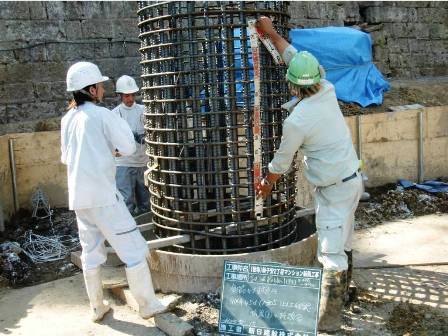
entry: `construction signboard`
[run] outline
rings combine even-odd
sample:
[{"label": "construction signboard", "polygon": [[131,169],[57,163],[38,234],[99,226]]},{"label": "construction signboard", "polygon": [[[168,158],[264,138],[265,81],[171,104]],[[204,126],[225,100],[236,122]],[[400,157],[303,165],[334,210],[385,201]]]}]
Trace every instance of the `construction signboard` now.
[{"label": "construction signboard", "polygon": [[221,305],[218,328],[221,335],[289,336],[306,336],[317,335],[317,328],[322,270],[318,268],[311,268],[295,267],[274,263],[247,263],[226,261],[224,267],[221,296]]}]

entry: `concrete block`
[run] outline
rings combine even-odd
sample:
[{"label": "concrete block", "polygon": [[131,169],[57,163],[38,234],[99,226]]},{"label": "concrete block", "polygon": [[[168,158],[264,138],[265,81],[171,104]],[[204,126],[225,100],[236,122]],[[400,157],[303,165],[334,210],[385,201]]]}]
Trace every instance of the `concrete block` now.
[{"label": "concrete block", "polygon": [[118,39],[133,39],[137,38],[139,34],[138,21],[137,17],[133,18],[126,18],[113,20],[111,24],[114,34],[115,38]]},{"label": "concrete block", "polygon": [[24,63],[28,63],[43,62],[47,61],[47,53],[45,45],[41,44],[42,45],[37,45],[31,48],[14,50],[14,57],[16,62]]},{"label": "concrete block", "polygon": [[320,12],[319,10],[318,3],[312,2],[307,2],[306,4],[306,8],[307,18],[310,19],[320,19]]},{"label": "concrete block", "polygon": [[60,40],[65,38],[65,34],[61,21],[43,20],[6,20],[2,23],[5,27],[2,39],[9,41],[35,41]]},{"label": "concrete block", "polygon": [[30,81],[29,83],[11,84],[5,84],[0,86],[0,95],[2,98],[2,103],[12,103],[31,102],[35,100],[34,94],[34,90],[33,85]]},{"label": "concrete block", "polygon": [[34,79],[39,78],[39,80],[44,81],[60,80],[65,78],[68,67],[65,63],[61,62],[47,62],[45,63],[38,64],[39,66],[34,68],[34,72],[33,77]]},{"label": "concrete block", "polygon": [[31,2],[27,2],[29,8],[30,16],[31,20],[44,20],[48,19],[46,9],[46,2],[42,1],[29,1]]},{"label": "concrete block", "polygon": [[365,13],[365,17],[367,22],[371,23],[398,22],[417,22],[417,8],[395,7],[367,7]]},{"label": "concrete block", "polygon": [[84,7],[82,2],[74,1],[73,2],[69,1],[70,2],[46,2],[48,15],[50,18],[53,16],[58,19],[63,20],[78,20],[86,18],[84,12]]},{"label": "concrete block", "polygon": [[30,14],[27,2],[15,1],[0,1],[0,19],[7,20],[25,20],[30,18]]},{"label": "concrete block", "polygon": [[409,42],[409,49],[411,53],[416,53],[414,52],[421,53],[425,53],[429,55],[429,54],[435,50],[431,49],[433,48],[431,40],[419,39],[409,39],[408,44]]},{"label": "concrete block", "polygon": [[6,105],[2,104],[0,106],[0,124],[6,124],[8,121],[8,117],[7,112]]},{"label": "concrete block", "polygon": [[82,25],[80,21],[65,21],[61,24],[63,25],[67,40],[78,40],[83,38],[82,33],[82,29],[81,27]]},{"label": "concrete block", "polygon": [[444,24],[430,24],[429,27],[429,35],[431,39],[448,39],[448,25]]},{"label": "concrete block", "polygon": [[5,64],[11,63],[16,61],[15,60],[14,52],[10,50],[8,51],[0,51],[0,63]]},{"label": "concrete block", "polygon": [[445,25],[448,21],[448,9],[444,8],[417,8],[417,11],[418,21],[424,23],[445,23]]},{"label": "concrete block", "polygon": [[112,21],[96,19],[88,19],[83,22],[81,29],[82,29],[82,34],[83,38],[87,39],[110,38],[115,38],[114,33],[114,28],[112,25]]},{"label": "concrete block", "polygon": [[373,49],[373,59],[376,61],[385,62],[388,60],[389,50],[385,47],[378,46],[374,46]]},{"label": "concrete block", "polygon": [[105,7],[109,7],[103,2],[97,1],[94,1],[90,2],[84,2],[82,3],[84,14],[84,18],[87,19],[110,19],[106,14]]},{"label": "concrete block", "polygon": [[411,55],[408,53],[391,53],[389,56],[390,62],[390,66],[399,68],[400,67],[410,67],[411,65]]},{"label": "concrete block", "polygon": [[7,75],[7,70],[6,72],[7,66],[6,64],[1,64],[0,62],[0,84],[5,83],[7,82],[9,77]]},{"label": "concrete block", "polygon": [[110,49],[110,57],[115,58],[122,58],[126,56],[126,45],[122,42],[114,42],[109,45]]},{"label": "concrete block", "polygon": [[304,19],[307,17],[307,3],[300,1],[292,1],[294,2],[290,2],[289,8],[289,12],[291,16],[291,20],[295,20]]},{"label": "concrete block", "polygon": [[371,38],[374,45],[384,47],[386,46],[387,40],[390,36],[390,32],[384,29],[381,30],[375,31],[374,31],[370,33]]},{"label": "concrete block", "polygon": [[413,53],[411,57],[410,64],[415,68],[422,67],[426,67],[433,66],[435,61],[435,58],[427,54],[429,53]]},{"label": "concrete block", "polygon": [[65,2],[59,1],[47,1],[49,2],[45,2],[46,11],[49,18],[63,20],[70,19],[69,15],[68,14],[67,5]]},{"label": "concrete block", "polygon": [[46,45],[47,57],[48,61],[52,62],[71,61],[76,59],[81,49],[78,45],[69,43],[50,43]]},{"label": "concrete block", "polygon": [[7,105],[7,112],[10,123],[28,121],[40,119],[50,118],[60,116],[65,113],[66,109],[67,101],[54,101],[52,102],[28,102],[24,103]]},{"label": "concrete block", "polygon": [[[106,18],[108,19],[123,18],[127,17],[132,13],[124,11],[123,2],[121,1],[112,2],[94,2],[84,3],[85,18],[90,19],[102,19]],[[136,17],[136,11],[135,14]]]},{"label": "concrete block", "polygon": [[154,319],[155,325],[161,330],[170,336],[182,336],[193,335],[193,326],[192,326],[175,315],[171,313],[167,313],[163,314],[155,315]]},{"label": "concrete block", "polygon": [[65,81],[57,81],[55,82],[40,82],[35,84],[36,95],[40,100],[45,101],[63,99],[69,100],[71,98],[71,94],[66,91],[66,85]]},{"label": "concrete block", "polygon": [[344,22],[350,22],[354,23],[359,22],[361,21],[361,17],[360,13],[359,4],[356,2],[352,2],[348,1],[342,3],[342,6],[344,14],[344,19],[343,17]]},{"label": "concrete block", "polygon": [[126,57],[141,57],[140,50],[139,52],[140,43],[126,43],[125,49],[126,55]]},{"label": "concrete block", "polygon": [[415,78],[415,76],[416,72],[415,69],[411,69],[410,67],[403,68],[397,67],[392,67],[391,65],[390,70],[390,75],[391,77],[400,78]]},{"label": "concrete block", "polygon": [[394,53],[409,52],[409,39],[407,38],[397,38],[393,39],[389,39],[387,42],[387,48],[389,49],[390,53]]},{"label": "concrete block", "polygon": [[124,1],[122,2],[123,8],[123,12],[129,17],[137,17],[138,4],[134,1]]},{"label": "concrete block", "polygon": [[94,58],[94,47],[93,43],[81,43],[70,42],[66,43],[57,43],[49,44],[47,47],[48,60],[53,62],[70,61],[77,61],[83,59],[90,60]]},{"label": "concrete block", "polygon": [[[5,81],[11,82],[12,81],[17,83],[29,81],[32,81],[33,76],[32,76],[34,69],[36,65],[28,63],[22,64],[16,63],[12,63],[6,65],[4,69],[0,74],[0,82]],[[4,76],[4,78],[1,78],[2,73]]]},{"label": "concrete block", "polygon": [[122,59],[113,59],[115,58],[97,60],[97,64],[101,70],[105,75],[110,77],[117,78],[122,75],[125,74],[132,76],[140,76],[140,63],[139,65],[140,57],[127,57]]},{"label": "concrete block", "polygon": [[448,2],[444,1],[429,1],[429,7],[442,8],[448,9]]},{"label": "concrete block", "polygon": [[95,42],[93,45],[93,49],[94,57],[95,59],[104,58],[111,58],[111,51],[110,42]]}]

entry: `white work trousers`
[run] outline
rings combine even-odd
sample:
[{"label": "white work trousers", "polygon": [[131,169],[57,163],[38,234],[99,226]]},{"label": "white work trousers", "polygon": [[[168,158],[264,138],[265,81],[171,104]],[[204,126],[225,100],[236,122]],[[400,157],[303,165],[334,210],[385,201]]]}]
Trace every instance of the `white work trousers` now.
[{"label": "white work trousers", "polygon": [[356,177],[348,181],[339,183],[328,187],[315,187],[316,226],[318,237],[318,247],[317,256],[319,261],[322,265],[324,270],[342,271],[347,270],[348,266],[347,256],[345,251],[352,251],[352,242],[354,230],[354,214],[362,193],[362,181],[361,174],[358,172]]},{"label": "white work trousers", "polygon": [[136,225],[136,222],[130,214],[121,196],[117,203],[111,206],[75,210],[79,232],[80,243],[82,247],[81,261],[84,270],[88,270],[97,268],[107,260],[107,254],[104,242],[106,239],[114,249],[120,259],[129,267],[136,265],[143,261],[146,257],[148,250],[146,242]]}]

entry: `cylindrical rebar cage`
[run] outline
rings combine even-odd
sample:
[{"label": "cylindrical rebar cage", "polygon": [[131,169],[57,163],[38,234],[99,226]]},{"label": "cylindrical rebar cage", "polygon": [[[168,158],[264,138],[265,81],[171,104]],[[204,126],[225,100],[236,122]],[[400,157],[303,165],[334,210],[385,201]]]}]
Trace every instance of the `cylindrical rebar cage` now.
[{"label": "cylindrical rebar cage", "polygon": [[[159,238],[183,234],[190,236],[190,242],[169,247],[172,251],[184,253],[219,254],[248,252],[273,248],[290,244],[297,239],[295,215],[295,176],[294,167],[277,182],[272,193],[264,203],[263,219],[257,221],[254,216],[253,134],[252,130],[254,91],[252,59],[247,25],[249,20],[264,15],[270,17],[281,35],[287,38],[288,30],[287,2],[222,2],[183,1],[179,2],[139,2],[143,102],[145,106],[145,122],[148,163],[148,180],[155,233]],[[282,122],[288,115],[280,106],[288,100],[289,95],[285,79],[285,67],[276,65],[268,51],[260,46],[261,87],[262,166],[265,174],[268,165],[280,143],[282,132]]]}]

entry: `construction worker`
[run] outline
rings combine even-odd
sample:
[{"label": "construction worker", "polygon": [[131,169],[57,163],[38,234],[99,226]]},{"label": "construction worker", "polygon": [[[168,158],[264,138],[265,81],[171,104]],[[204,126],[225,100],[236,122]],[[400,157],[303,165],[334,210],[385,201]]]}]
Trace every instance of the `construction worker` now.
[{"label": "construction worker", "polygon": [[135,103],[135,94],[139,89],[134,79],[130,76],[124,75],[119,78],[116,83],[116,92],[120,94],[121,99],[121,103],[111,111],[127,122],[133,133],[136,144],[136,150],[133,155],[116,157],[116,167],[117,165],[116,180],[117,186],[124,198],[125,203],[132,215],[137,215],[149,211],[149,193],[144,183],[144,171],[148,160],[145,152],[143,118],[144,106]]},{"label": "construction worker", "polygon": [[92,311],[92,320],[96,322],[101,320],[110,309],[107,302],[103,300],[103,294],[100,267],[108,258],[104,242],[106,238],[126,267],[126,274],[131,292],[138,303],[140,315],[144,318],[148,318],[166,309],[155,296],[150,273],[146,259],[148,252],[147,245],[116,187],[114,154],[125,156],[132,155],[136,148],[134,137],[127,123],[109,110],[96,105],[102,101],[104,92],[103,83],[109,79],[103,76],[96,65],[88,62],[78,62],[69,68],[67,74],[67,91],[73,92],[73,99],[69,107],[70,109],[62,119],[61,126],[61,162],[67,165],[69,201],[69,209],[74,210],[76,215],[82,252],[81,259],[86,288]]},{"label": "construction worker", "polygon": [[269,36],[288,67],[286,76],[290,92],[294,99],[282,106],[290,112],[283,124],[283,133],[280,145],[268,167],[269,173],[256,185],[258,196],[264,198],[269,195],[276,181],[289,170],[296,152],[299,148],[303,152],[306,166],[305,175],[308,181],[315,186],[315,199],[316,225],[318,237],[318,259],[323,267],[323,275],[319,315],[319,331],[334,331],[340,329],[342,318],[342,311],[348,284],[347,273],[351,259],[351,245],[354,228],[354,213],[362,192],[362,183],[359,171],[359,161],[353,146],[350,133],[339,107],[333,85],[324,78],[324,71],[315,57],[310,53],[305,51],[299,52],[276,32],[269,17],[261,17],[256,24],[259,31]]}]

